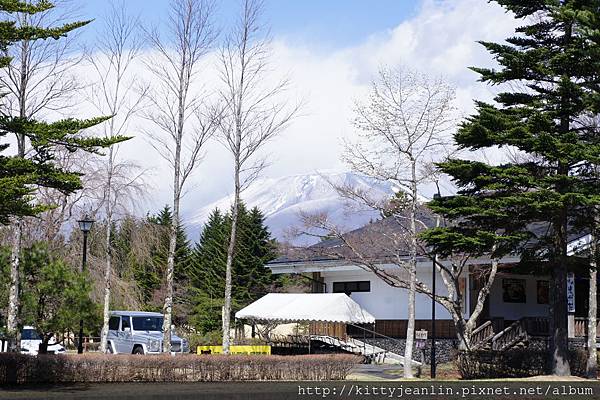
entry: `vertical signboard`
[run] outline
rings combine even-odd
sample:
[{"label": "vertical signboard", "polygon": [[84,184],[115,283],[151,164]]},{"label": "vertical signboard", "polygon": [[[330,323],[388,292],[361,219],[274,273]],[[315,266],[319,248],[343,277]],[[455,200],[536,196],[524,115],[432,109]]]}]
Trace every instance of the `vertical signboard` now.
[{"label": "vertical signboard", "polygon": [[567,274],[567,310],[570,314],[575,312],[575,281],[574,274],[571,272]]}]

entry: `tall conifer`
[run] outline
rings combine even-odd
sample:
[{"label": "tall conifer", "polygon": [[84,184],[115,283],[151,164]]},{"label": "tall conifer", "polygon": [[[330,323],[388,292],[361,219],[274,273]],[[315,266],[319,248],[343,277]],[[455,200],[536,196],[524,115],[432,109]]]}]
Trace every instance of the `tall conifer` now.
[{"label": "tall conifer", "polygon": [[[223,215],[217,208],[211,214],[193,251],[189,269],[189,279],[192,301],[194,307],[192,322],[201,332],[215,331],[221,328],[221,310],[224,303],[223,295],[225,283],[225,273],[227,249],[231,227],[231,214]],[[238,224],[238,238],[235,249],[236,255],[232,273],[232,309],[236,311],[268,293],[275,281],[265,264],[275,258],[275,243],[264,223],[264,216],[257,207],[249,211],[242,202],[239,207]]]},{"label": "tall conifer", "polygon": [[[80,176],[83,171],[74,171],[58,165],[55,161],[56,153],[65,149],[72,152],[79,150],[96,153],[101,148],[125,140],[125,137],[117,136],[109,139],[87,138],[81,135],[81,131],[96,125],[110,118],[106,117],[83,120],[66,119],[50,123],[38,121],[26,116],[22,104],[18,115],[7,114],[5,109],[0,118],[0,224],[13,223],[13,239],[11,259],[9,301],[7,316],[7,331],[14,340],[10,340],[10,349],[16,351],[19,346],[19,266],[21,242],[21,218],[36,215],[52,206],[36,202],[34,197],[36,188],[43,187],[55,189],[67,195],[81,188]],[[79,21],[58,26],[38,27],[25,24],[18,27],[13,20],[1,20],[0,25],[0,49],[5,54],[0,59],[0,67],[7,67],[11,62],[11,58],[6,56],[8,48],[16,42],[28,43],[39,40],[57,40],[74,30],[87,24],[91,21]],[[9,16],[13,14],[30,15],[46,12],[55,6],[48,0],[30,1],[13,1],[0,1],[0,11]],[[10,148],[11,143],[6,140],[7,134],[16,137],[16,149]],[[0,93],[6,92],[5,88],[0,88]]]},{"label": "tall conifer", "polygon": [[[445,215],[467,215],[472,219],[493,217],[487,229],[498,233],[507,226],[516,234],[533,236],[526,246],[513,249],[537,266],[539,272],[548,271],[551,276],[551,340],[553,374],[566,375],[570,373],[567,351],[566,275],[570,260],[567,251],[568,236],[575,229],[569,222],[575,210],[596,201],[600,188],[597,181],[589,182],[582,191],[580,171],[583,166],[597,162],[600,152],[596,129],[584,121],[600,111],[600,5],[599,1],[551,0],[494,0],[525,23],[504,43],[481,42],[499,64],[499,69],[472,68],[481,75],[481,81],[507,89],[496,96],[494,103],[477,102],[477,112],[465,121],[454,138],[460,148],[470,150],[505,148],[518,149],[519,159],[495,164],[462,159],[453,159],[440,165],[441,170],[451,176],[460,188],[459,197],[453,200],[434,202],[433,206],[446,206]],[[536,231],[531,230],[531,223],[538,223],[549,228]]]}]

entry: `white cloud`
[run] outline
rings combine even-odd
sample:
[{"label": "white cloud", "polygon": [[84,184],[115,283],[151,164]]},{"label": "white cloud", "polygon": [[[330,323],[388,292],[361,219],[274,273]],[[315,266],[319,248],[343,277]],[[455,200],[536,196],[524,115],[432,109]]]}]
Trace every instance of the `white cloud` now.
[{"label": "white cloud", "polygon": [[[283,135],[269,144],[264,150],[271,155],[271,166],[264,172],[269,178],[327,169],[341,170],[343,166],[340,161],[341,138],[353,136],[351,122],[353,100],[366,93],[369,81],[381,64],[403,65],[430,73],[443,75],[456,85],[458,106],[465,113],[471,112],[473,98],[488,99],[493,95],[486,86],[477,82],[477,75],[468,69],[469,66],[494,65],[489,55],[476,41],[481,40],[501,41],[512,33],[517,23],[498,6],[479,0],[465,0],[445,1],[425,0],[415,16],[401,23],[394,29],[375,33],[358,45],[324,53],[318,43],[290,44],[275,37],[273,44],[273,81],[288,74],[293,84],[292,99],[302,98],[307,103],[300,116]],[[209,146],[206,158],[193,177],[182,205],[184,215],[191,215],[198,208],[232,192],[230,156],[218,143]],[[151,180],[156,194],[152,195],[151,207],[155,209],[170,201],[171,174],[166,163],[161,160],[144,138],[138,135],[132,142],[123,144],[120,154],[154,170]],[[214,71],[210,71],[203,78],[212,85],[215,79]],[[138,120],[131,127],[135,134],[136,129],[148,121]],[[147,78],[139,67],[138,72],[141,79]]]}]

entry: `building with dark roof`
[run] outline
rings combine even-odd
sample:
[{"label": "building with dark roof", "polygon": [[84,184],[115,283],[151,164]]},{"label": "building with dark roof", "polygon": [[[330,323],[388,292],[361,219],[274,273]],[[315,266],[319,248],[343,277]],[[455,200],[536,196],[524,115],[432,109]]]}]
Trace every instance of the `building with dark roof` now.
[{"label": "building with dark roof", "polygon": [[[391,276],[401,276],[408,273],[401,265],[409,259],[406,226],[390,217],[372,223],[343,235],[343,238],[330,238],[309,247],[285,249],[280,257],[267,265],[274,274],[302,274],[312,280],[312,292],[345,293],[376,318],[375,331],[383,335],[400,338],[405,337],[408,312],[408,298],[406,289],[392,286],[366,265],[365,260]],[[548,332],[549,294],[548,276],[540,274],[538,267],[532,272],[523,266],[519,255],[509,255],[500,260],[498,273],[479,319],[479,325],[490,321],[497,333],[519,321],[535,321],[534,335],[542,335]],[[569,317],[570,336],[583,335],[587,310],[588,282],[583,274],[571,273],[569,280],[573,285],[569,293],[572,308]],[[480,286],[478,278],[480,271],[490,267],[491,259],[485,255],[468,261],[458,280],[461,293],[465,299],[463,314],[466,319],[474,309]],[[416,329],[431,330],[431,298],[419,292],[416,297]],[[454,324],[448,311],[441,304],[436,304],[436,327],[437,337],[456,338]],[[431,288],[433,263],[425,247],[421,246],[418,253],[417,268],[417,280]],[[572,253],[584,249],[589,239],[589,235],[573,235],[570,239],[569,249]],[[523,246],[535,246],[535,237],[540,237],[547,233],[548,225],[532,224],[530,228],[534,239]],[[435,217],[423,209],[419,216],[421,230],[436,225]],[[448,294],[438,270],[436,276],[436,294]]]}]

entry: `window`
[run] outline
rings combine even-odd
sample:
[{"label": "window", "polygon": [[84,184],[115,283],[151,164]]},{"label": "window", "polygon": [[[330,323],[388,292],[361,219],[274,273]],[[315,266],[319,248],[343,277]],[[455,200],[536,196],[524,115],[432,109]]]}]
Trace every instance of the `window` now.
[{"label": "window", "polygon": [[538,280],[537,283],[537,304],[549,304],[549,281],[543,280]]},{"label": "window", "polygon": [[130,321],[130,317],[128,316],[122,316],[122,323],[121,330],[124,331],[126,327],[127,328],[131,329]]},{"label": "window", "polygon": [[35,330],[31,329],[24,329],[22,332],[21,339],[24,340],[41,340],[41,338]]},{"label": "window", "polygon": [[333,293],[344,293],[348,295],[354,292],[370,292],[370,281],[350,281],[346,282],[333,282]]},{"label": "window", "polygon": [[135,331],[161,331],[163,323],[163,317],[132,317],[133,326]]},{"label": "window", "polygon": [[503,295],[503,301],[506,303],[526,303],[526,281],[523,279],[502,279]]},{"label": "window", "polygon": [[109,318],[109,330],[118,330],[119,328],[120,319],[118,316],[114,316]]}]

